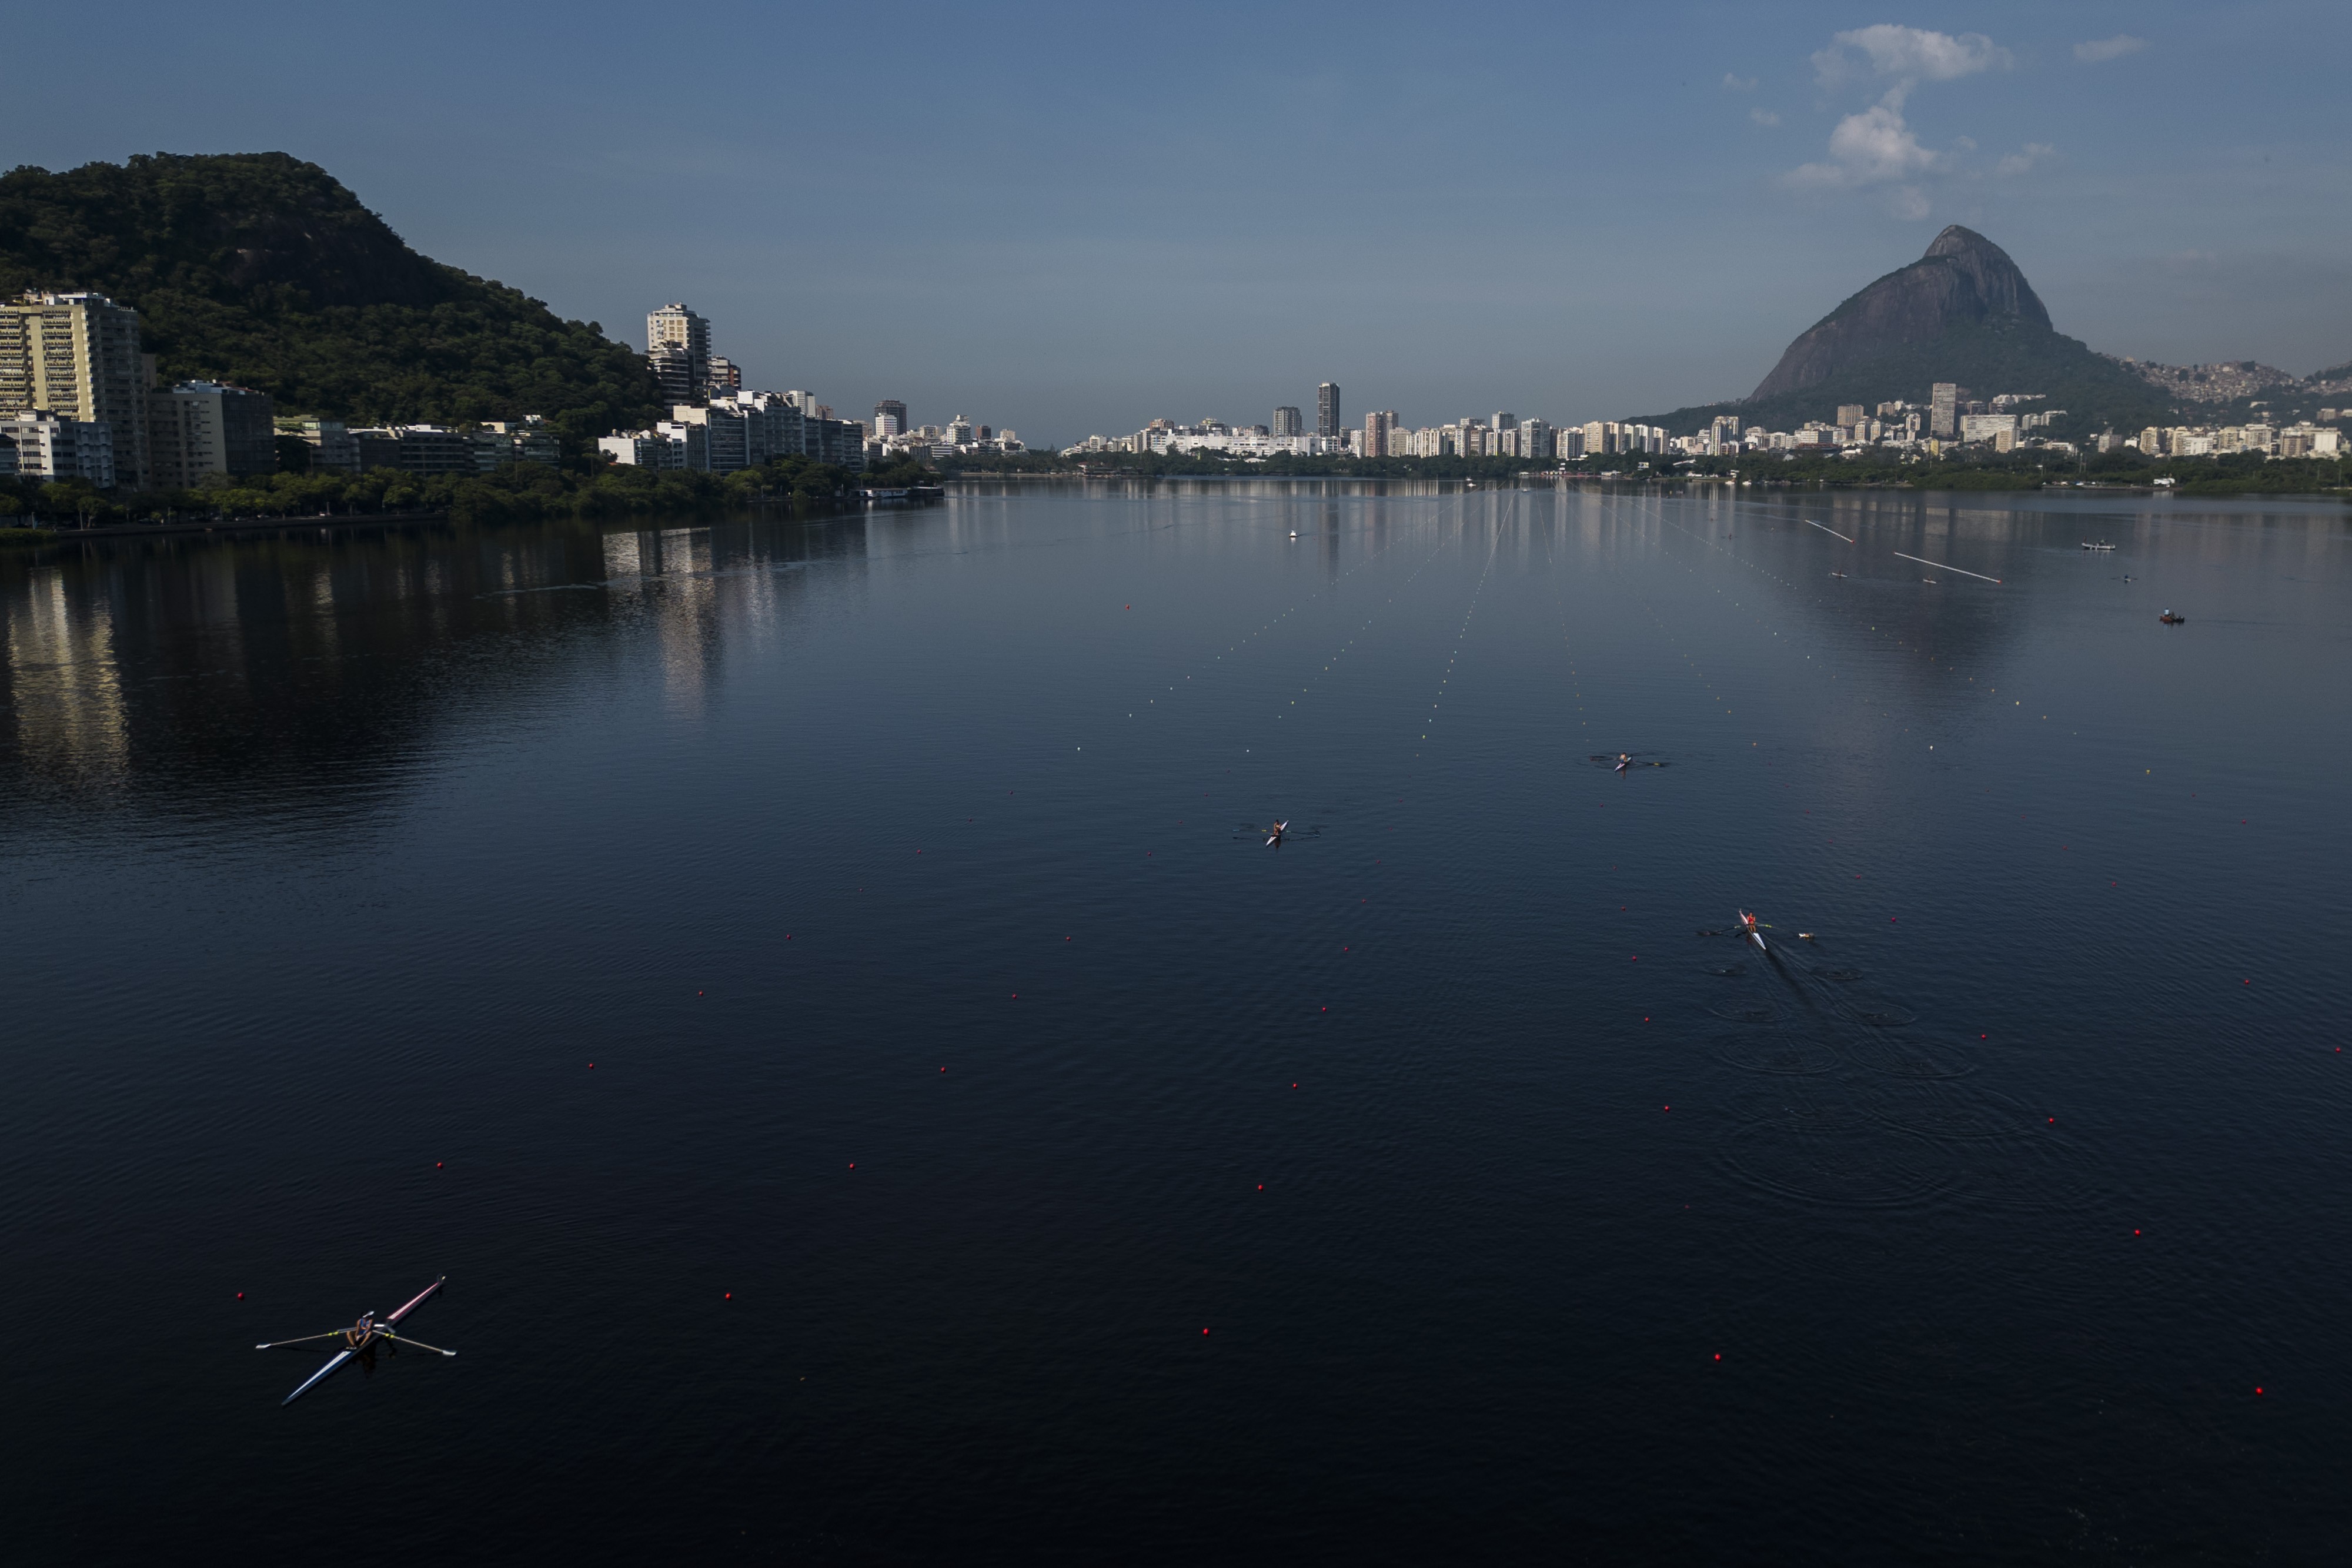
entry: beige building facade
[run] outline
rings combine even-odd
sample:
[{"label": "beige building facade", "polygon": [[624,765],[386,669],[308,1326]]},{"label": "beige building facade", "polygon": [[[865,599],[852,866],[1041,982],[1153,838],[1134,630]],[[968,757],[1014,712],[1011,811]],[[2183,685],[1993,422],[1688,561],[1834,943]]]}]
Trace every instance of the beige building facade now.
[{"label": "beige building facade", "polygon": [[112,426],[112,465],[117,483],[139,488],[149,482],[145,397],[148,376],[141,353],[138,313],[98,294],[39,292],[0,305],[0,417],[45,411],[64,420],[103,423]]}]

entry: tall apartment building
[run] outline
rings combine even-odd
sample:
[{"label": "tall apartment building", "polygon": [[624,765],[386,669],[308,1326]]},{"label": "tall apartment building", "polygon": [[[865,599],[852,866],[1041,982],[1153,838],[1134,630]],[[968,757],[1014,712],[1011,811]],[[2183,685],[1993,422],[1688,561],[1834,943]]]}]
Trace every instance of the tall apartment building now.
[{"label": "tall apartment building", "polygon": [[715,394],[729,393],[740,390],[742,379],[740,366],[725,357],[712,355],[709,361],[709,367],[705,383],[707,390]]},{"label": "tall apartment building", "polygon": [[1931,385],[1930,434],[1937,438],[1950,439],[1957,434],[1958,387],[1954,383],[1938,382]]},{"label": "tall apartment building", "polygon": [[100,422],[112,426],[110,465],[115,483],[139,487],[148,481],[145,392],[150,379],[141,353],[138,314],[100,294],[34,292],[0,308],[0,417],[44,410],[65,421]]},{"label": "tall apartment building", "polygon": [[1838,407],[1834,423],[1842,427],[1852,428],[1862,423],[1868,415],[1868,410],[1862,404],[1843,404]]},{"label": "tall apartment building", "polygon": [[906,434],[908,430],[907,406],[902,401],[887,399],[877,402],[874,408],[874,434],[878,440]]},{"label": "tall apartment building", "polygon": [[1343,420],[1339,385],[1327,382],[1318,385],[1317,392],[1318,422],[1316,434],[1328,437],[1338,436],[1342,431]]},{"label": "tall apartment building", "polygon": [[49,480],[79,478],[100,489],[115,487],[119,481],[115,453],[116,427],[111,422],[62,418],[45,410],[0,413],[0,442],[13,444],[19,477]]},{"label": "tall apartment building", "polygon": [[1274,408],[1269,433],[1276,437],[1297,436],[1304,434],[1303,417],[1298,407],[1291,405],[1283,405]]},{"label": "tall apartment building", "polygon": [[[1392,411],[1375,411],[1366,414],[1360,455],[1370,458],[1391,455],[1390,435],[1395,425],[1395,416]],[[1304,433],[1295,428],[1286,433],[1277,427],[1276,434],[1299,434]],[[1290,411],[1295,416],[1297,411]]]},{"label": "tall apartment building", "polygon": [[1517,429],[1518,441],[1517,455],[1524,460],[1548,460],[1554,455],[1553,432],[1548,422],[1539,418],[1531,418],[1520,423]]},{"label": "tall apartment building", "polygon": [[709,384],[711,363],[709,322],[680,302],[674,302],[647,316],[648,354],[662,385],[665,400],[673,403],[691,401],[705,395]]},{"label": "tall apartment building", "polygon": [[146,393],[151,484],[163,489],[194,488],[207,475],[245,476],[273,473],[278,467],[273,403],[268,394],[231,384],[206,381],[190,381]]}]

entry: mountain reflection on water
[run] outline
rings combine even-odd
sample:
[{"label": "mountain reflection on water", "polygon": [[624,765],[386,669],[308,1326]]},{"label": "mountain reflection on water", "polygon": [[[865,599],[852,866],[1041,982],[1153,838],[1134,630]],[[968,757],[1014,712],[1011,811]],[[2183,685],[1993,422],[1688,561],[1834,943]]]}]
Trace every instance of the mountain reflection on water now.
[{"label": "mountain reflection on water", "polygon": [[[12,1281],[1,1322],[0,1520],[27,1561],[168,1561],[220,1540],[268,1562],[577,1558],[1202,1563],[1248,1553],[1405,1563],[1572,1556],[1615,1562],[2328,1561],[2352,1385],[2336,1320],[2352,1278],[2352,1220],[2343,1209],[2345,778],[2352,775],[2352,528],[2340,503],[1292,482],[960,484],[940,507],[862,515],[71,543],[0,555],[0,946],[11,958],[0,1145]],[[278,1408],[302,1367],[243,1347],[395,1303],[446,1273],[419,1333],[462,1355],[401,1359]],[[428,1479],[430,1506],[352,1507],[354,1452]],[[1769,951],[1727,935],[1740,909],[1760,915]]]}]

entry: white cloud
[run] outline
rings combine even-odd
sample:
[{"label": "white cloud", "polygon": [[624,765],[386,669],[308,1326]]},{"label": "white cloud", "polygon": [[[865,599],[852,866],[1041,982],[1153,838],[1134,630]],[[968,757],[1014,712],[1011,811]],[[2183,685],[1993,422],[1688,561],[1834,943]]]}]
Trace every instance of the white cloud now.
[{"label": "white cloud", "polygon": [[1780,117],[1779,113],[1760,108],[1750,109],[1749,117],[1756,124],[1765,127],[1777,127],[1780,122]]},{"label": "white cloud", "polygon": [[1901,112],[1906,88],[1900,84],[1868,110],[1843,118],[1832,133],[1828,143],[1829,162],[1803,164],[1786,178],[1795,187],[1822,190],[1850,189],[1909,181],[1939,166],[1945,156],[1923,146]]},{"label": "white cloud", "polygon": [[1858,64],[1849,50],[1866,56],[1870,71],[1879,77],[1947,81],[2013,63],[2010,52],[1981,34],[1954,35],[1885,23],[1835,34],[1830,47],[1811,57],[1822,86],[1834,87],[1856,73]]},{"label": "white cloud", "polygon": [[1740,91],[1754,91],[1758,86],[1759,78],[1753,77],[1742,78],[1731,73],[1727,73],[1723,79],[1723,84],[1726,88]]},{"label": "white cloud", "polygon": [[2101,63],[2146,49],[2149,47],[2147,39],[2126,34],[2120,34],[2110,38],[2078,43],[2074,46],[2073,52],[2076,60],[2087,63]]},{"label": "white cloud", "polygon": [[2024,173],[2041,162],[2054,156],[2056,150],[2052,144],[2028,142],[2020,152],[2002,158],[1996,166],[1995,174],[2003,177],[2011,177]]},{"label": "white cloud", "polygon": [[[1903,115],[1908,98],[1922,81],[1948,81],[2012,65],[2011,53],[1981,33],[1954,35],[1887,23],[1836,33],[1828,47],[1811,57],[1822,88],[1833,89],[1852,79],[1874,79],[1883,89],[1875,104],[1841,119],[1829,138],[1826,161],[1803,164],[1782,177],[1784,184],[1795,189],[1826,192],[1874,190],[1896,215],[1912,219],[1927,216],[1929,176],[1948,176],[1975,143],[1965,136],[1956,140],[1954,152],[1941,152],[1924,146]],[[2003,172],[2022,172],[2051,150],[2032,144],[2003,163]]]}]

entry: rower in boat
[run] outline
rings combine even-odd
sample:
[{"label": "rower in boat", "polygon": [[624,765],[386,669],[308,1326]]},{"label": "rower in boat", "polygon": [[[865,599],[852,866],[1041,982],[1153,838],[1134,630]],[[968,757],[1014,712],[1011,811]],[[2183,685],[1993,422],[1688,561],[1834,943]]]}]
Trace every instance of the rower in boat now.
[{"label": "rower in boat", "polygon": [[1265,841],[1268,847],[1279,846],[1287,829],[1287,821],[1278,821],[1267,830],[1268,835]]},{"label": "rower in boat", "polygon": [[1738,911],[1738,933],[1756,946],[1759,951],[1769,951],[1760,932],[1759,919],[1755,915],[1743,911]]},{"label": "rower in boat", "polygon": [[1632,761],[1630,754],[1621,752],[1618,756],[1614,765],[1613,771],[1621,773],[1629,770]]},{"label": "rower in boat", "polygon": [[342,1348],[281,1403],[289,1405],[342,1366],[354,1354],[362,1355],[372,1367],[374,1344],[379,1341],[392,1344],[395,1351],[403,1344],[454,1358],[456,1352],[431,1346],[396,1332],[394,1325],[440,1290],[446,1278],[437,1280],[403,1306],[380,1321],[373,1311],[362,1313],[351,1327],[282,1342],[273,1342],[257,1345],[256,1349],[267,1349],[340,1339]]}]

